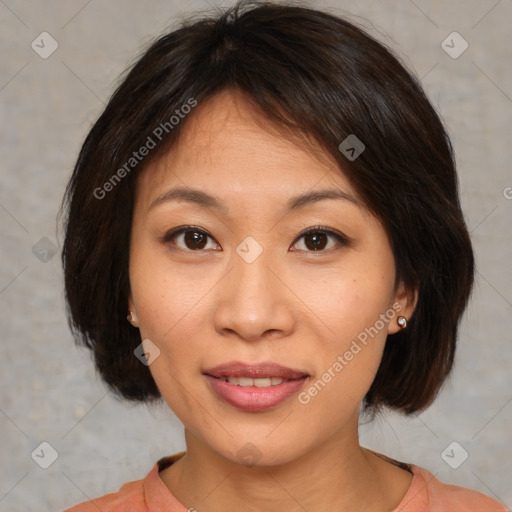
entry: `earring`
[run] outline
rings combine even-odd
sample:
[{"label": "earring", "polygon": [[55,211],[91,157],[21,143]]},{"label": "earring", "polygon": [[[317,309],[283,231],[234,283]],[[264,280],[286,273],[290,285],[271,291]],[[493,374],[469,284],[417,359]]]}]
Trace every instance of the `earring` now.
[{"label": "earring", "polygon": [[406,328],[407,324],[407,320],[404,316],[400,316],[397,318],[397,322],[401,329],[401,330]]},{"label": "earring", "polygon": [[131,324],[134,321],[133,316],[133,312],[131,311],[129,311],[129,314],[127,315],[127,319]]}]

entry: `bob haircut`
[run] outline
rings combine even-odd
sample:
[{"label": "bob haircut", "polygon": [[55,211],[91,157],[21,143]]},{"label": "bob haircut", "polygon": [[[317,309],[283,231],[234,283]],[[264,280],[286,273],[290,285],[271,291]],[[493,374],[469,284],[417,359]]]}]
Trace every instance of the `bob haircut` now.
[{"label": "bob haircut", "polygon": [[[314,140],[321,149],[333,157],[355,189],[364,205],[381,221],[390,240],[396,264],[396,282],[402,281],[409,293],[419,292],[416,309],[406,328],[387,340],[379,370],[363,401],[364,411],[375,414],[384,406],[409,414],[425,409],[433,402],[453,365],[459,322],[469,299],[474,279],[474,257],[470,238],[460,205],[453,149],[446,130],[419,83],[388,48],[345,19],[307,7],[284,3],[243,1],[222,12],[188,19],[180,27],[157,38],[127,72],[83,143],[59,211],[66,210],[65,237],[62,252],[67,318],[76,342],[91,349],[98,372],[117,398],[148,402],[162,398],[148,368],[133,355],[141,341],[140,332],[127,321],[129,286],[129,247],[137,175],[153,160],[170,150],[193,112],[193,107],[226,90],[242,92],[269,123],[286,136]],[[341,151],[340,144],[353,134],[366,146],[356,159]]]}]

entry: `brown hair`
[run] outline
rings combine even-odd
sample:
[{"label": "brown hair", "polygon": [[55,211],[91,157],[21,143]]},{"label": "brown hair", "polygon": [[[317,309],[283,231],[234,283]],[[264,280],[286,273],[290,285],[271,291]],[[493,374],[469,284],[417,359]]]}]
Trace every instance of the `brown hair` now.
[{"label": "brown hair", "polygon": [[[346,19],[306,7],[268,2],[241,2],[221,14],[201,16],[158,38],[130,69],[85,139],[59,211],[66,207],[65,239],[62,252],[68,320],[77,341],[91,349],[98,372],[118,397],[146,402],[161,397],[149,370],[132,353],[141,342],[140,333],[127,322],[129,244],[137,174],[152,160],[170,149],[193,112],[176,123],[170,120],[184,105],[204,102],[222,90],[235,89],[245,94],[273,126],[312,137],[335,159],[369,210],[379,218],[388,234],[395,258],[397,277],[410,291],[418,290],[417,307],[405,330],[398,332],[386,344],[381,365],[364,400],[365,410],[374,412],[384,405],[409,414],[429,406],[453,366],[458,326],[472,288],[474,273],[472,246],[460,206],[453,151],[442,122],[417,81],[388,49]],[[338,147],[349,135],[355,135],[366,147],[356,159],[350,159]],[[130,161],[134,153],[155,136],[156,127],[160,127],[158,144],[139,162]]]}]

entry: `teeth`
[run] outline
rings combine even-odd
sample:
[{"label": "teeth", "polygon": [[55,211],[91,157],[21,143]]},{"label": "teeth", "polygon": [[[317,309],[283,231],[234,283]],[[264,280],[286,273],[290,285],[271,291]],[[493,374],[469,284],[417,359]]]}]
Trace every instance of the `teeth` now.
[{"label": "teeth", "polygon": [[269,386],[277,385],[289,380],[276,377],[266,378],[254,378],[256,379],[245,377],[230,377],[222,379],[232,384],[237,385],[244,387],[250,387],[252,386],[260,388],[271,387]]}]

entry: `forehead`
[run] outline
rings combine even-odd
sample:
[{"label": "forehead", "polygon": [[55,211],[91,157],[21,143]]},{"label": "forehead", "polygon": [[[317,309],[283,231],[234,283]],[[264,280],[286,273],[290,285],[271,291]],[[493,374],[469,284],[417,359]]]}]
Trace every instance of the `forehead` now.
[{"label": "forehead", "polygon": [[318,188],[336,188],[357,198],[355,191],[333,158],[311,139],[307,140],[303,137],[286,135],[260,114],[242,94],[230,91],[225,91],[197,106],[184,126],[179,138],[167,153],[147,166],[139,177],[137,187],[137,203],[147,209],[157,196],[169,188],[175,186],[197,188],[207,190],[228,201],[235,199],[266,198],[279,201],[296,194]]}]

